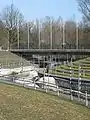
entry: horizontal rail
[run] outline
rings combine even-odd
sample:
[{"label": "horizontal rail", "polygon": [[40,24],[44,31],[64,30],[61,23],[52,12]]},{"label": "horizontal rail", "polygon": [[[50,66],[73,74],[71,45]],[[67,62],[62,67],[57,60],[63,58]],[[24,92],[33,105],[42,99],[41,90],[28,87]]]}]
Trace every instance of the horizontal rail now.
[{"label": "horizontal rail", "polygon": [[[55,93],[59,96],[61,92],[64,96],[64,94],[69,95],[71,96],[72,94],[72,97],[70,97],[71,100],[75,100],[73,99],[74,95],[73,97],[72,93],[73,92],[77,93],[78,96],[78,94],[81,95],[79,94],[83,95],[83,100],[82,98],[83,102],[82,100],[83,104],[85,103],[86,106],[89,107],[89,102],[90,104],[89,98],[90,100],[90,94],[79,92],[81,91],[77,91],[69,89],[64,89],[66,88],[62,89],[60,86],[60,89],[57,85],[55,86],[51,85],[53,84],[49,84],[46,82],[44,83],[47,83],[45,88],[44,89],[42,88],[37,88],[34,84],[33,88],[32,86],[30,87],[31,86],[27,86],[27,84],[21,84],[13,82],[7,81],[3,80],[5,81],[1,80],[0,81],[2,83],[4,83],[14,85],[22,86],[26,88],[30,88],[39,90],[40,89],[42,91],[45,89],[46,92],[50,92],[48,90],[52,89],[49,87],[52,87],[56,89],[57,90],[52,91]],[[75,98],[76,98],[76,101],[80,100],[76,97]],[[35,84],[37,82],[34,81],[33,83]],[[43,85],[44,85],[42,82],[40,83]],[[68,98],[69,96],[66,97]],[[84,100],[85,98],[85,102]],[[70,93],[67,93],[68,92]],[[81,99],[81,98],[80,97],[80,99]],[[81,103],[81,102],[80,101],[80,103]]]},{"label": "horizontal rail", "polygon": [[57,54],[55,53],[60,54],[77,54],[84,55],[82,54],[90,55],[90,49],[10,49],[11,52],[18,53],[23,53],[36,54],[47,54],[45,53],[50,54]]}]

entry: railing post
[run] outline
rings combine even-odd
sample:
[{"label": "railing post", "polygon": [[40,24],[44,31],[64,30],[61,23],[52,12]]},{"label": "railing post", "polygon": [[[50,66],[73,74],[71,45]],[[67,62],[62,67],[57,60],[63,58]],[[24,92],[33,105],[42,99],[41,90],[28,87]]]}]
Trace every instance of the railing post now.
[{"label": "railing post", "polygon": [[48,75],[48,91],[49,89],[49,73]]},{"label": "railing post", "polygon": [[85,70],[83,70],[83,77],[85,77]]},{"label": "railing post", "polygon": [[88,106],[88,95],[86,90],[86,98],[85,103],[86,101],[86,106]]},{"label": "railing post", "polygon": [[64,49],[65,45],[65,22],[63,20],[63,36],[62,34],[63,38],[62,45],[62,49]]},{"label": "railing post", "polygon": [[72,89],[72,69],[71,71],[72,68],[70,66],[70,99],[73,100]]},{"label": "railing post", "polygon": [[34,79],[34,88],[36,91],[36,86],[35,81]]},{"label": "railing post", "polygon": [[46,84],[46,94],[47,92],[47,82]]},{"label": "railing post", "polygon": [[53,70],[52,65],[52,54],[50,57],[50,64],[51,62],[50,69],[51,73],[53,71],[52,68]]},{"label": "railing post", "polygon": [[59,92],[58,83],[57,86],[57,94],[59,97]]},{"label": "railing post", "polygon": [[80,96],[81,84],[81,66],[79,64],[78,76],[78,99],[80,102]]},{"label": "railing post", "polygon": [[43,88],[44,90],[44,86],[45,76],[45,69],[44,67],[44,72],[43,83]]},{"label": "railing post", "polygon": [[40,68],[40,56],[38,54],[38,64]]},{"label": "railing post", "polygon": [[69,63],[68,58],[68,53],[67,56],[67,65]]},{"label": "railing post", "polygon": [[[57,75],[56,65],[55,68],[55,75]],[[56,61],[56,55],[54,57],[55,59],[55,63]]]}]

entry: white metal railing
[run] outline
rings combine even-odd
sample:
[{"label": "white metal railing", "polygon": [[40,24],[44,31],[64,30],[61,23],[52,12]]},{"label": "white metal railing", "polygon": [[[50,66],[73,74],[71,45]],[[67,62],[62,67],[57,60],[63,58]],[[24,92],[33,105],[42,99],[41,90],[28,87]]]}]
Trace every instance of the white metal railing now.
[{"label": "white metal railing", "polygon": [[[9,84],[13,84],[11,85],[15,84],[20,86],[24,86],[26,88],[32,88],[36,90],[42,90],[40,91],[44,90],[46,93],[50,93],[48,92],[53,91],[51,92],[59,96],[62,94],[67,96],[64,96],[68,98],[69,96],[69,99],[74,101],[75,100],[79,102],[80,104],[82,102],[85,106],[90,107],[90,94],[87,93],[87,90],[84,94],[83,92],[71,89],[64,88],[60,87],[56,84],[48,83],[50,82],[45,82],[33,81],[34,86],[33,84],[33,86],[28,86],[29,82],[28,84],[25,80],[24,83],[20,85],[21,84],[15,83],[14,79],[13,81],[9,81],[5,79],[4,80],[0,80],[0,82],[3,82]],[[41,87],[38,88],[37,85],[40,84],[41,84]],[[75,94],[73,93],[77,94],[77,96],[72,94]],[[78,98],[78,95],[80,95],[80,98]]]}]

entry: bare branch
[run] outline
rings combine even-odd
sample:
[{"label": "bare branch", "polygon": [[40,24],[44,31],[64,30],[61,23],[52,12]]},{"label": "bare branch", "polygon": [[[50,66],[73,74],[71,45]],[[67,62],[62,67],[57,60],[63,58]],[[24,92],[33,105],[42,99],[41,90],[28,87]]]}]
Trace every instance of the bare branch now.
[{"label": "bare branch", "polygon": [[83,17],[87,20],[85,21],[90,21],[90,0],[76,0],[78,1],[79,9],[83,15]]},{"label": "bare branch", "polygon": [[19,26],[23,23],[24,19],[23,15],[22,15],[18,9],[12,4],[10,6],[6,6],[3,10],[1,15],[1,19],[4,23],[6,26],[6,27],[11,29],[17,27],[19,24]]}]

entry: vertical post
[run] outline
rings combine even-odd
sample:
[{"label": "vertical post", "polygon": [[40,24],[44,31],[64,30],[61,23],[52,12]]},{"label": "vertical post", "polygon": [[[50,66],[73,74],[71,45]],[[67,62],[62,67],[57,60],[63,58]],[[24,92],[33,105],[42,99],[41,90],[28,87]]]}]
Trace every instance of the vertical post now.
[{"label": "vertical post", "polygon": [[62,47],[64,50],[65,40],[65,22],[63,20],[63,38]]},{"label": "vertical post", "polygon": [[[47,69],[48,66],[48,62],[46,68],[47,76],[48,78],[48,67]],[[46,88],[46,94],[47,92],[47,82],[45,82]],[[48,55],[47,57],[47,62],[48,60]]]},{"label": "vertical post", "polygon": [[21,57],[21,77],[23,81],[24,81],[23,86],[24,87],[25,82],[23,78],[23,74],[22,76],[23,72],[23,63],[22,54]]},{"label": "vertical post", "polygon": [[21,70],[23,73],[23,63],[22,54],[21,57],[21,66],[22,70]]},{"label": "vertical post", "polygon": [[73,65],[72,60],[73,62],[72,57],[72,55],[71,58],[71,67]]},{"label": "vertical post", "polygon": [[80,102],[80,96],[81,84],[81,66],[79,64],[78,76],[78,99]]},{"label": "vertical post", "polygon": [[47,92],[47,82],[46,84],[46,94]]},{"label": "vertical post", "polygon": [[57,94],[59,97],[59,92],[58,83],[57,86]]},{"label": "vertical post", "polygon": [[44,89],[44,85],[45,77],[45,55],[44,58],[44,64],[43,66],[44,70],[44,74],[43,83],[43,87]]},{"label": "vertical post", "polygon": [[[56,55],[54,55],[54,64],[56,61]],[[56,76],[56,66],[54,66],[55,74]]]},{"label": "vertical post", "polygon": [[67,55],[67,64],[68,62],[68,53]]},{"label": "vertical post", "polygon": [[59,53],[57,56],[57,63],[59,63]]},{"label": "vertical post", "polygon": [[50,61],[48,62],[52,63],[52,56],[50,54]]},{"label": "vertical post", "polygon": [[28,29],[28,50],[30,46],[29,45],[29,41],[30,37],[29,32],[29,21],[27,25]]},{"label": "vertical post", "polygon": [[[50,69],[51,73],[53,68],[52,67],[52,55],[50,55]],[[49,71],[49,73],[50,73],[50,72]]]},{"label": "vertical post", "polygon": [[[47,85],[48,83],[48,91],[49,89],[49,63],[47,66],[47,71],[48,81]],[[49,61],[49,58],[47,56],[47,61]]]},{"label": "vertical post", "polygon": [[56,75],[58,75],[57,68],[57,59],[58,55],[56,55]]},{"label": "vertical post", "polygon": [[14,76],[13,74],[12,82],[14,82]]},{"label": "vertical post", "polygon": [[62,48],[62,43],[61,45],[62,37],[62,27],[63,23],[61,18],[60,23],[60,40],[59,38],[60,42],[60,45],[61,43],[60,48]]},{"label": "vertical post", "polygon": [[[33,56],[33,65],[35,71],[35,61]],[[34,78],[34,89],[36,90],[36,84],[35,83],[36,83]]]},{"label": "vertical post", "polygon": [[52,50],[52,17],[50,20],[50,38],[51,48]]},{"label": "vertical post", "polygon": [[40,50],[40,46],[41,34],[41,24],[39,20],[38,23],[38,31],[39,29],[38,34],[39,44],[39,48]]},{"label": "vertical post", "polygon": [[18,43],[18,50],[19,48],[20,43],[18,42],[20,42],[19,39],[19,24],[17,30],[17,31]]},{"label": "vertical post", "polygon": [[33,65],[35,71],[35,60],[33,56]]},{"label": "vertical post", "polygon": [[44,72],[43,83],[43,88],[44,90],[45,78],[45,70],[44,68]]},{"label": "vertical post", "polygon": [[44,72],[45,70],[45,62],[46,64],[45,59],[45,55],[44,58]]},{"label": "vertical post", "polygon": [[48,91],[49,89],[49,73],[48,75]]},{"label": "vertical post", "polygon": [[85,70],[83,70],[83,77],[85,77]]},{"label": "vertical post", "polygon": [[79,47],[78,45],[79,43],[79,31],[78,26],[78,22],[76,22],[76,49],[80,48]]},{"label": "vertical post", "polygon": [[7,32],[8,36],[8,48],[6,49],[10,50],[10,38],[9,29],[7,29],[8,34]]},{"label": "vertical post", "polygon": [[86,101],[86,106],[88,106],[88,95],[86,90],[86,98],[85,103]]},{"label": "vertical post", "polygon": [[40,63],[39,56],[38,54],[38,64],[40,68]]},{"label": "vertical post", "polygon": [[35,81],[34,79],[34,88],[36,91],[36,86]]},{"label": "vertical post", "polygon": [[[72,69],[71,71],[72,68],[70,66],[70,99],[73,100],[72,89]],[[71,65],[72,67],[72,64]]]}]

